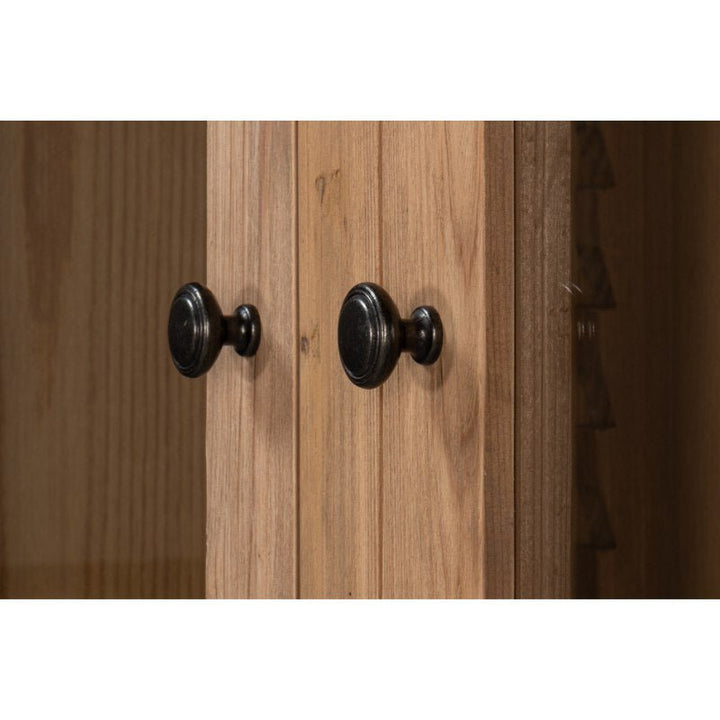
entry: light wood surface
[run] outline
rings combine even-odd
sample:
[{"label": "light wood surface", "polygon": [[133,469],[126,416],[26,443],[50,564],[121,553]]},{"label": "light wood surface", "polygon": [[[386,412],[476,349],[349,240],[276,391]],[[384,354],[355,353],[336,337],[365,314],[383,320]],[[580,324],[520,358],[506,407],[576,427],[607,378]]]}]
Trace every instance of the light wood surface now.
[{"label": "light wood surface", "polygon": [[570,123],[519,122],[515,125],[516,184],[516,399],[515,444],[516,532],[516,596],[522,598],[569,597],[571,584],[571,526],[572,450],[571,228],[570,219],[571,182]]},{"label": "light wood surface", "polygon": [[[301,123],[299,132],[300,260],[300,595],[306,596],[355,597],[451,597],[513,594],[513,480],[512,476],[513,356],[512,130],[510,125],[454,124],[353,124]],[[422,302],[436,305],[445,323],[446,343],[440,362],[431,368],[417,366],[404,356],[386,385],[371,392],[354,387],[344,375],[337,352],[337,318],[342,300],[352,284],[370,280],[385,286],[405,315]],[[489,306],[495,316],[487,321]]]},{"label": "light wood surface", "polygon": [[482,597],[487,595],[512,597],[514,591],[513,406],[513,126],[475,123],[382,123],[381,215],[382,219],[382,283],[406,318],[417,305],[431,304],[441,313],[446,341],[438,364],[427,368],[404,356],[382,390],[382,548],[384,597]]},{"label": "light wood surface", "polygon": [[299,513],[300,523],[299,557],[300,597],[377,597],[381,595],[380,494],[382,452],[380,404],[383,390],[368,392],[349,383],[341,367],[337,346],[337,319],[344,296],[354,284],[364,281],[382,282],[381,266],[379,161],[380,131],[378,123],[299,123],[299,277],[300,383]]},{"label": "light wood surface", "polygon": [[207,127],[207,250],[208,284],[227,314],[244,301],[256,305],[261,315],[262,340],[255,358],[241,358],[229,348],[224,349],[207,379],[207,597],[294,597],[297,591],[296,558],[297,353],[296,252],[296,126],[292,123],[210,123]]},{"label": "light wood surface", "polygon": [[197,123],[4,123],[0,125],[0,327],[3,340],[0,352],[0,594],[4,597],[200,597],[204,591],[204,382],[189,384],[173,368],[167,348],[167,309],[175,289],[189,278],[205,279],[205,126]]}]

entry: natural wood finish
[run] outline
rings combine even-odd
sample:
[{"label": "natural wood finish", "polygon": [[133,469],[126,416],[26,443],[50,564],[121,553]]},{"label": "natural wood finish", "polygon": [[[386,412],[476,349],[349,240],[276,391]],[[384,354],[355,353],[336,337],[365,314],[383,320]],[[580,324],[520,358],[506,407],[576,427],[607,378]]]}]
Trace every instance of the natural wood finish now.
[{"label": "natural wood finish", "polygon": [[[513,594],[514,557],[513,514],[513,185],[512,127],[508,124],[396,123],[373,124],[301,123],[299,132],[300,260],[300,595],[329,597],[451,597]],[[446,343],[440,362],[432,368],[416,366],[405,356],[385,386],[370,392],[354,387],[344,375],[337,353],[337,315],[346,291],[360,281],[376,281],[388,289],[405,315],[423,301],[437,305],[445,323]]]},{"label": "natural wood finish", "polygon": [[717,517],[720,504],[720,444],[717,437],[720,432],[720,334],[720,245],[717,238],[720,218],[720,123],[675,123],[673,160],[674,240],[672,269],[673,301],[672,323],[674,379],[672,397],[673,436],[675,440],[673,463],[674,479],[673,512],[677,513],[678,535],[678,577],[677,596],[694,598],[720,597],[720,524]]},{"label": "natural wood finish", "polygon": [[571,231],[570,216],[571,180],[570,123],[521,122],[516,124],[515,136],[516,300],[516,411],[515,434],[516,548],[516,597],[569,597],[571,577],[572,408],[571,401],[572,364],[571,315]]},{"label": "natural wood finish", "polygon": [[0,354],[0,594],[4,597],[200,597],[204,587],[204,382],[189,383],[174,371],[167,348],[167,309],[174,290],[189,278],[205,279],[205,127],[196,123],[0,123],[0,331],[4,340]]},{"label": "natural wood finish", "polygon": [[359,281],[381,282],[379,199],[379,126],[375,123],[299,123],[299,289],[300,367],[299,544],[300,596],[305,597],[378,597],[380,593],[380,494],[381,452],[380,401],[383,390],[371,392],[353,386],[344,375],[337,351],[337,318],[345,293]]},{"label": "natural wood finish", "polygon": [[382,390],[382,515],[383,597],[451,597],[514,596],[513,382],[513,136],[511,124],[452,123],[382,123],[381,194],[383,283],[405,317],[423,302],[437,307],[445,329],[445,346],[436,366],[422,367],[404,356]]},{"label": "natural wood finish", "polygon": [[207,247],[208,283],[226,313],[244,301],[258,306],[262,322],[262,340],[256,358],[241,358],[228,349],[222,352],[207,379],[207,596],[212,597],[295,597],[297,580],[296,573],[297,324],[296,319],[296,126],[292,123],[210,123],[207,130]]}]

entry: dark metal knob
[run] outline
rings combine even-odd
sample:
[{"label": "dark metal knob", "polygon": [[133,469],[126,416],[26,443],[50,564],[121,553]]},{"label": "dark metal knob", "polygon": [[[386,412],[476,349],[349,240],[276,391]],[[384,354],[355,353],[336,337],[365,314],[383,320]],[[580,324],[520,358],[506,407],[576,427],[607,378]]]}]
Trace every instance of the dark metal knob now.
[{"label": "dark metal knob", "polygon": [[261,324],[258,311],[253,305],[245,304],[238,307],[233,315],[224,316],[216,299],[210,291],[199,283],[194,282],[181,286],[171,304],[168,326],[168,338],[173,361],[178,371],[187,377],[197,377],[208,371],[215,361],[223,345],[233,345],[240,356],[253,356],[257,351],[261,336]]},{"label": "dark metal knob", "polygon": [[410,319],[401,319],[396,305],[384,289],[374,283],[362,283],[353,287],[344,299],[339,318],[338,329],[338,342],[341,361],[346,374],[354,384],[364,388],[374,388],[384,382],[394,369],[401,352],[409,352],[417,363],[428,365],[434,363],[439,357],[443,342],[443,326],[437,310],[429,306],[420,306],[413,311]]}]

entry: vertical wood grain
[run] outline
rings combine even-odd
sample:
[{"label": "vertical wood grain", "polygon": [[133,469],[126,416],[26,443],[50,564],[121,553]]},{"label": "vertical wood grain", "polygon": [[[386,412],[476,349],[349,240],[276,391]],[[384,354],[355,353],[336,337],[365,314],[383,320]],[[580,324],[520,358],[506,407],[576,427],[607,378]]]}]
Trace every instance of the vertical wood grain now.
[{"label": "vertical wood grain", "polygon": [[[513,140],[511,124],[397,123],[369,124],[301,123],[299,132],[300,438],[300,595],[339,597],[442,597],[514,595],[513,471]],[[354,283],[376,281],[389,291],[405,315],[422,302],[436,304],[445,324],[446,344],[440,362],[432,368],[416,366],[405,356],[385,385],[370,391],[354,387],[343,373],[337,350],[337,318],[344,296]]]},{"label": "vertical wood grain", "polygon": [[342,370],[337,347],[337,318],[344,295],[355,284],[366,280],[381,283],[379,203],[379,127],[377,123],[299,123],[299,210],[300,446],[299,451],[300,597],[378,597],[380,593],[380,504],[381,429],[380,402],[382,391],[368,392],[351,384]]},{"label": "vertical wood grain", "polygon": [[226,313],[244,302],[256,304],[262,317],[262,342],[255,358],[242,358],[227,348],[222,352],[207,379],[207,559],[206,582],[208,597],[294,597],[296,593],[296,450],[297,444],[296,201],[296,126],[292,123],[209,123],[207,131],[207,245],[208,283]]},{"label": "vertical wood grain", "polygon": [[572,405],[571,274],[571,170],[570,123],[520,122],[515,125],[516,311],[516,413],[515,430],[516,522],[516,597],[570,597],[571,585]]},{"label": "vertical wood grain", "polygon": [[513,385],[513,140],[511,124],[451,123],[383,123],[382,128],[382,252],[384,284],[405,318],[423,302],[435,306],[442,317],[446,342],[437,365],[422,367],[404,356],[382,389],[382,443],[383,595],[387,597],[455,597],[514,596]]},{"label": "vertical wood grain", "polygon": [[0,328],[4,341],[0,350],[0,595],[7,597],[200,597],[204,587],[204,382],[189,384],[174,371],[167,348],[167,309],[173,293],[188,277],[205,278],[205,126],[198,123],[0,123]]},{"label": "vertical wood grain", "polygon": [[512,598],[516,591],[516,529],[515,445],[514,441],[516,406],[515,366],[517,352],[515,332],[516,314],[515,280],[516,266],[516,242],[515,147],[514,124],[505,122],[484,123],[485,223],[485,294],[484,303],[486,314],[486,380],[484,497],[485,553],[485,598]]}]

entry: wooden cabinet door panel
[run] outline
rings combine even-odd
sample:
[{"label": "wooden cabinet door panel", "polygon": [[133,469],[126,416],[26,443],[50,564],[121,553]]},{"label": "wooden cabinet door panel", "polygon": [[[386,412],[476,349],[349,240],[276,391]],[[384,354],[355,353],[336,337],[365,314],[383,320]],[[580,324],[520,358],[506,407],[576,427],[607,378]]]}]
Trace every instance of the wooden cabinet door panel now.
[{"label": "wooden cabinet door panel", "polygon": [[255,305],[261,313],[262,340],[256,357],[240,358],[229,349],[223,350],[207,378],[207,535],[206,584],[208,597],[296,597],[296,525],[297,361],[296,288],[296,127],[294,123],[208,123],[207,177],[208,283],[226,313],[245,301]]},{"label": "wooden cabinet door panel", "polygon": [[[299,132],[300,366],[299,562],[301,595],[348,597],[476,597],[513,594],[514,569],[513,428],[513,133],[511,124],[453,123],[301,123]],[[337,319],[342,299],[351,286],[360,281],[374,281],[388,289],[405,315],[421,302],[436,305],[445,323],[446,343],[438,364],[422,368],[404,356],[387,383],[371,391],[355,388],[344,375],[337,352]]]},{"label": "wooden cabinet door panel", "polygon": [[[570,450],[570,301],[565,287],[570,276],[569,177],[569,124],[536,123],[320,123],[285,124],[211,124],[208,130],[208,273],[223,303],[255,302],[262,310],[265,344],[254,361],[241,362],[230,354],[222,358],[208,380],[208,592],[211,596],[390,597],[495,597],[565,595],[569,586]],[[376,281],[391,293],[404,316],[421,303],[434,303],[444,320],[446,339],[441,359],[433,367],[420,367],[404,356],[385,385],[370,391],[357,388],[344,376],[337,349],[337,322],[341,303],[349,288],[361,281]]]},{"label": "wooden cabinet door panel", "polygon": [[445,346],[437,364],[427,368],[405,358],[382,388],[383,595],[387,597],[478,597],[513,594],[514,561],[513,490],[513,239],[512,126],[477,123],[383,123],[382,189],[383,283],[407,316],[418,304],[429,303],[439,310],[445,329]]},{"label": "wooden cabinet door panel", "polygon": [[204,419],[205,381],[190,384],[173,369],[167,346],[167,310],[174,291],[186,280],[205,280],[205,174],[206,128],[204,123],[0,122],[0,330],[4,339],[0,355],[0,597],[202,597],[204,593]]},{"label": "wooden cabinet door panel", "polygon": [[381,421],[380,412],[381,392],[362,391],[344,377],[337,349],[337,319],[344,295],[355,282],[379,278],[381,265],[380,206],[380,129],[377,123],[338,123],[300,123],[298,136],[299,166],[299,329],[300,333],[299,416],[299,564],[301,597],[378,597],[381,593]]}]

